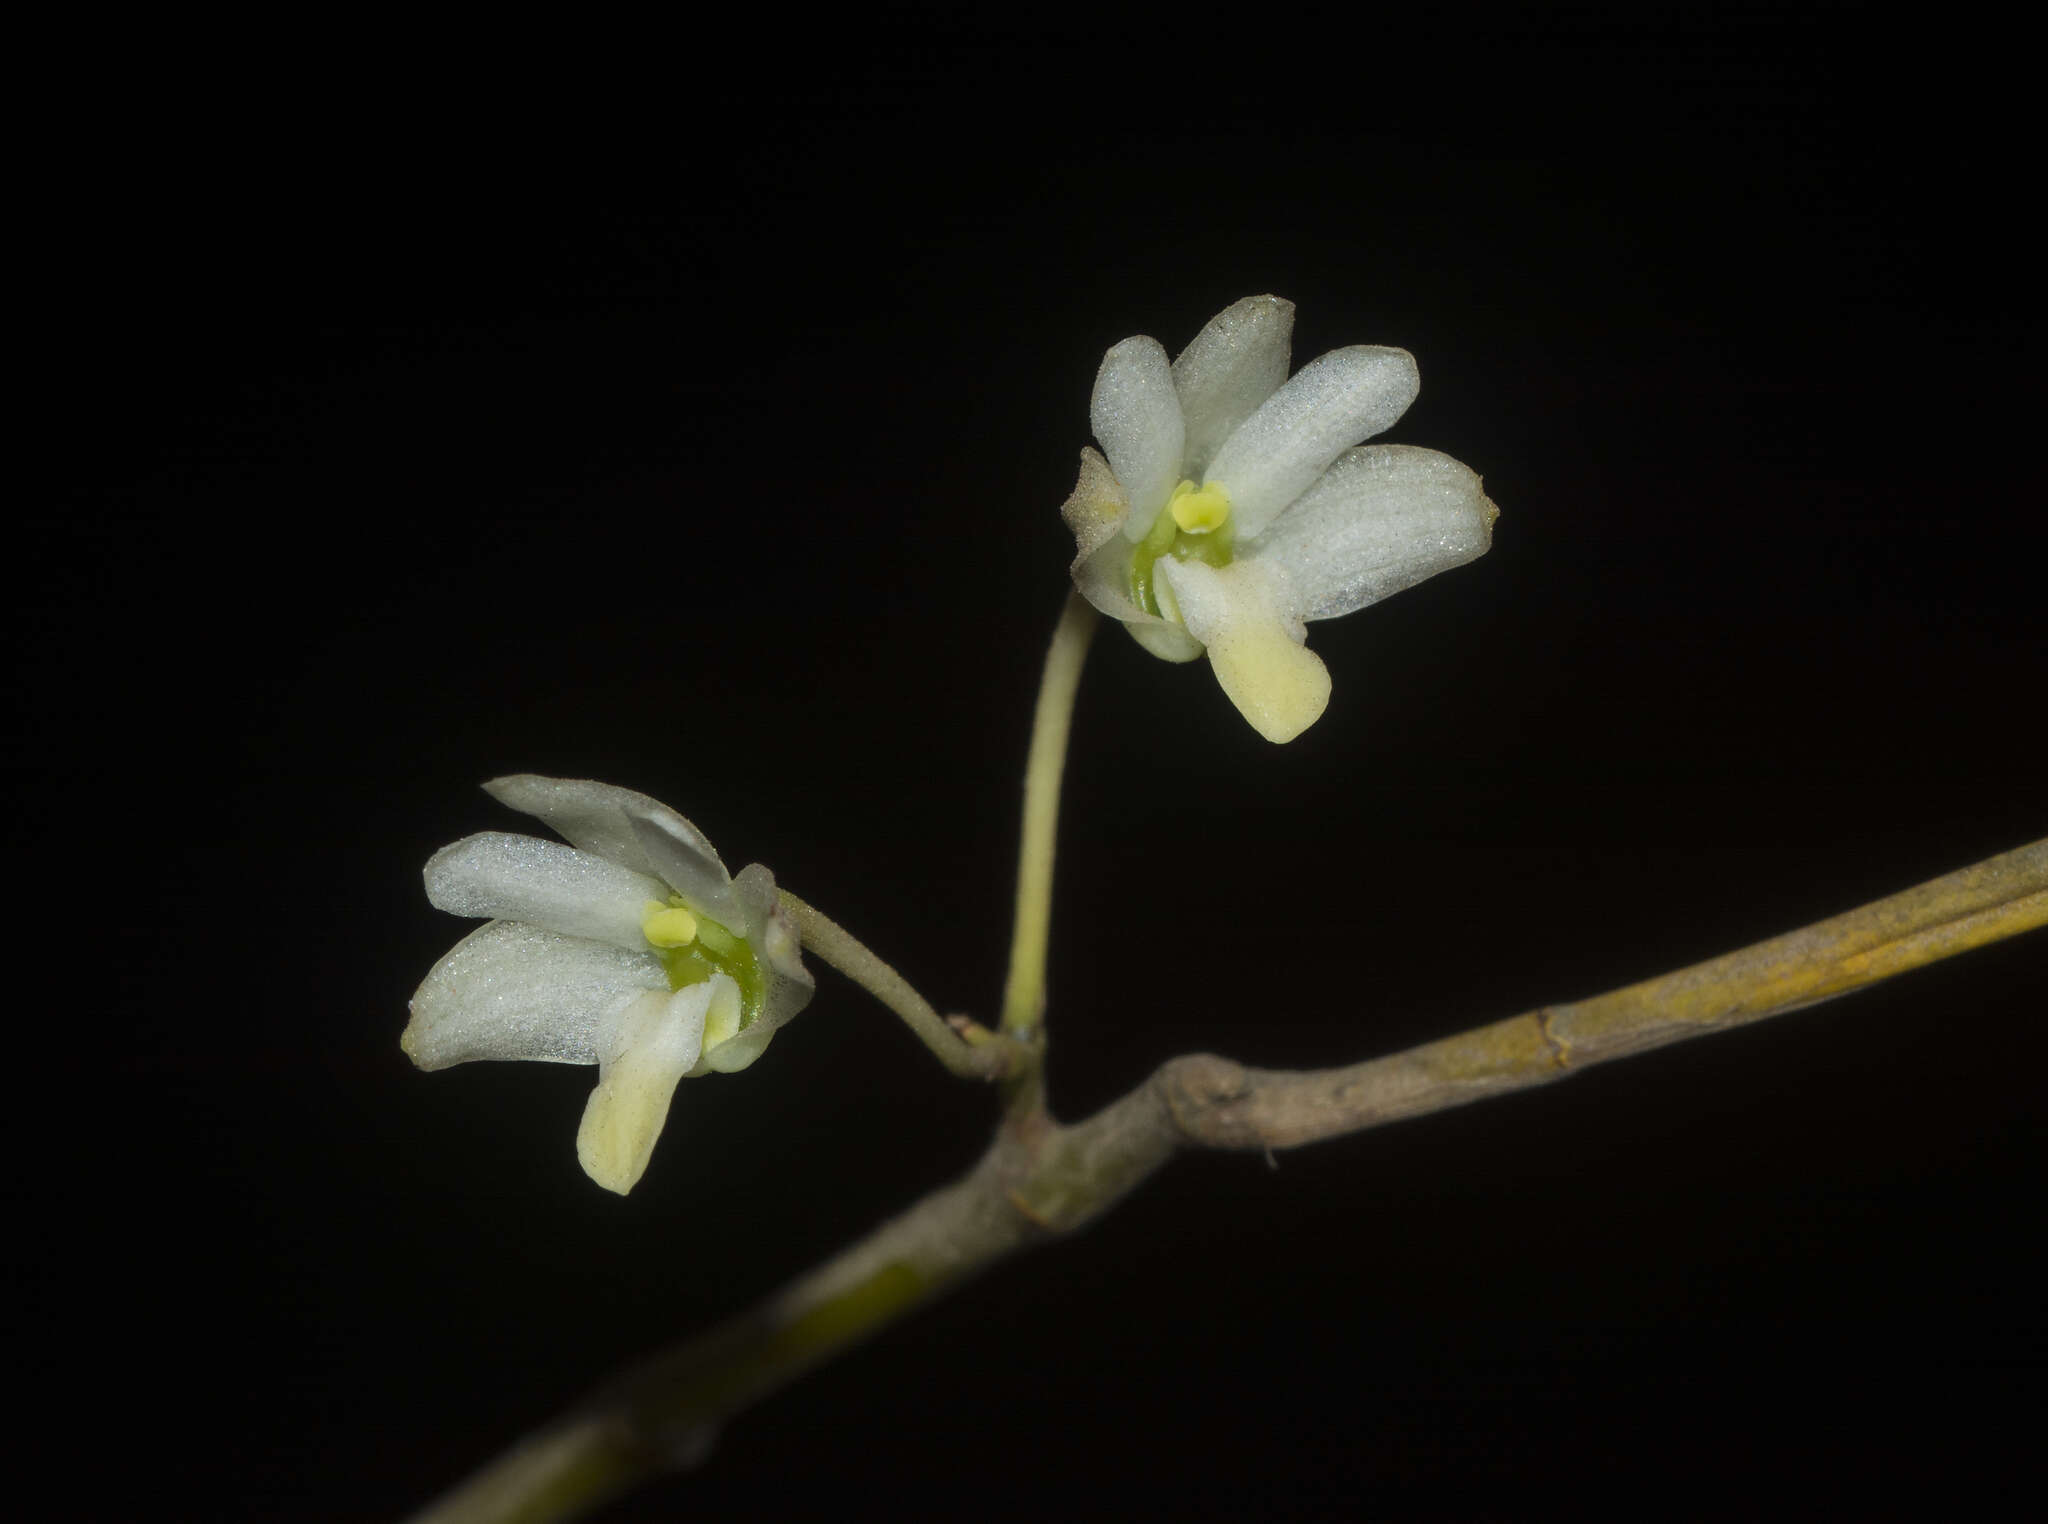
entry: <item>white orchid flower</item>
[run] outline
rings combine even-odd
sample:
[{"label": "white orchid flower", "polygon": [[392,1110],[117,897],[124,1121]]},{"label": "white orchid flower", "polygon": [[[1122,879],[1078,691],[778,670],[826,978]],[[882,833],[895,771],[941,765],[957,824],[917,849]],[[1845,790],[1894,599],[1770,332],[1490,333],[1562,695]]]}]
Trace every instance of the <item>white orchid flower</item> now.
[{"label": "white orchid flower", "polygon": [[1305,648],[1305,622],[1348,614],[1486,552],[1497,511],[1471,470],[1442,453],[1406,446],[1353,447],[1396,422],[1420,390],[1415,359],[1397,347],[1352,346],[1327,353],[1288,378],[1293,304],[1271,295],[1244,298],[1211,320],[1171,365],[1157,341],[1140,335],[1108,350],[1095,382],[1090,421],[1103,453],[1084,449],[1079,482],[1061,512],[1078,541],[1072,575],[1080,592],[1154,654],[1175,662],[1207,654],[1223,690],[1258,732],[1275,743],[1291,740],[1322,715],[1331,683],[1322,661]]},{"label": "white orchid flower", "polygon": [[779,905],[771,872],[756,863],[732,878],[707,840],[681,815],[642,794],[601,783],[520,774],[483,785],[498,801],[547,823],[572,845],[495,831],[473,835],[436,853],[424,868],[428,898],[441,911],[492,919],[439,960],[415,993],[401,1047],[422,1070],[433,1070],[476,1059],[533,1060],[597,1065],[600,1072],[577,1135],[580,1163],[597,1184],[624,1195],[643,1175],[680,1079],[748,1067],[814,991],[801,959],[798,932]]}]

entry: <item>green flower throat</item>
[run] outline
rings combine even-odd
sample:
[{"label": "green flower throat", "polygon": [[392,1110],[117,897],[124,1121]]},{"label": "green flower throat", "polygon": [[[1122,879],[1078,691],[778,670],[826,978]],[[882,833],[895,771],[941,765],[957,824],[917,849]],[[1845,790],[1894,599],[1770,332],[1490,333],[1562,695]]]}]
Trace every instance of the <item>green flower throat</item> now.
[{"label": "green flower throat", "polygon": [[767,981],[756,955],[747,940],[688,907],[680,896],[671,895],[666,905],[650,899],[643,912],[643,934],[664,967],[671,992],[709,980],[716,972],[730,976],[740,992],[741,1012],[737,1030],[744,1031],[758,1017],[764,1005]]},{"label": "green flower throat", "polygon": [[1164,617],[1155,586],[1153,567],[1163,553],[1183,562],[1197,560],[1219,569],[1232,564],[1235,522],[1231,519],[1229,495],[1220,482],[1199,486],[1186,479],[1176,487],[1165,508],[1157,515],[1147,535],[1134,547],[1130,569],[1130,590],[1133,600],[1148,614]]}]

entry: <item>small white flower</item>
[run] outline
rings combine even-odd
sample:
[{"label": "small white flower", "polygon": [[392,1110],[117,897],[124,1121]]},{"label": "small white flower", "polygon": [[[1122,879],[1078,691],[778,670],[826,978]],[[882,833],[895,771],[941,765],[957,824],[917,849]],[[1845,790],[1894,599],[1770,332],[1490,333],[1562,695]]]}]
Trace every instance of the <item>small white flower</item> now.
[{"label": "small white flower", "polygon": [[1104,453],[1084,449],[1079,483],[1061,511],[1078,542],[1072,574],[1080,592],[1155,655],[1176,662],[1207,654],[1223,690],[1259,733],[1275,743],[1291,740],[1322,715],[1331,684],[1321,660],[1305,648],[1305,621],[1344,615],[1485,553],[1497,511],[1476,474],[1447,455],[1407,446],[1352,447],[1396,422],[1419,392],[1414,357],[1399,348],[1353,345],[1324,355],[1287,378],[1293,304],[1269,295],[1245,298],[1215,317],[1169,366],[1163,347],[1150,337],[1129,338],[1107,351],[1091,402],[1091,425]]},{"label": "small white flower", "polygon": [[536,1060],[599,1065],[598,1083],[586,1107],[577,1142],[583,1168],[601,1186],[624,1195],[643,1175],[679,1079],[746,1068],[813,994],[795,928],[779,906],[771,872],[757,863],[731,878],[710,843],[684,817],[642,794],[597,782],[518,775],[484,785],[498,801],[547,823],[572,845],[506,833],[480,833],[441,850],[425,866],[426,893],[437,909],[492,919],[437,962],[415,994],[401,1046],[421,1069],[433,1070],[476,1059]]}]

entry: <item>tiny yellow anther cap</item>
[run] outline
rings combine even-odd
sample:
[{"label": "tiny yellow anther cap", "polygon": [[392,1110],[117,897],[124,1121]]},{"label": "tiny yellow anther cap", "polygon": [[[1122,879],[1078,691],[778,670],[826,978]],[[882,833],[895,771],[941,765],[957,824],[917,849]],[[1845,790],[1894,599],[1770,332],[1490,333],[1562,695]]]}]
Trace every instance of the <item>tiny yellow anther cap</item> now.
[{"label": "tiny yellow anther cap", "polygon": [[1231,500],[1221,483],[1209,483],[1197,488],[1185,482],[1169,503],[1169,508],[1175,522],[1182,531],[1193,534],[1206,534],[1218,529],[1228,520]]},{"label": "tiny yellow anther cap", "polygon": [[651,945],[660,949],[686,946],[697,938],[698,920],[688,909],[666,906],[657,901],[647,900],[643,907],[643,934]]}]

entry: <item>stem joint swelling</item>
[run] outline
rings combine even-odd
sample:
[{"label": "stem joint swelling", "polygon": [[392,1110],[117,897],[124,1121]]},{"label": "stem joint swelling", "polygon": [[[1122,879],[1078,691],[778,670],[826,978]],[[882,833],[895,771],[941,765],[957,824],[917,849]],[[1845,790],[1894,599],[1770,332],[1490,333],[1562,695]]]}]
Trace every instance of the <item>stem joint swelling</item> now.
[{"label": "stem joint swelling", "polygon": [[1212,1147],[1254,1149],[1268,1146],[1246,1104],[1256,1096],[1253,1075],[1243,1064],[1216,1054],[1197,1053],[1179,1056],[1161,1065],[1150,1081],[1174,1130],[1180,1137]]}]

